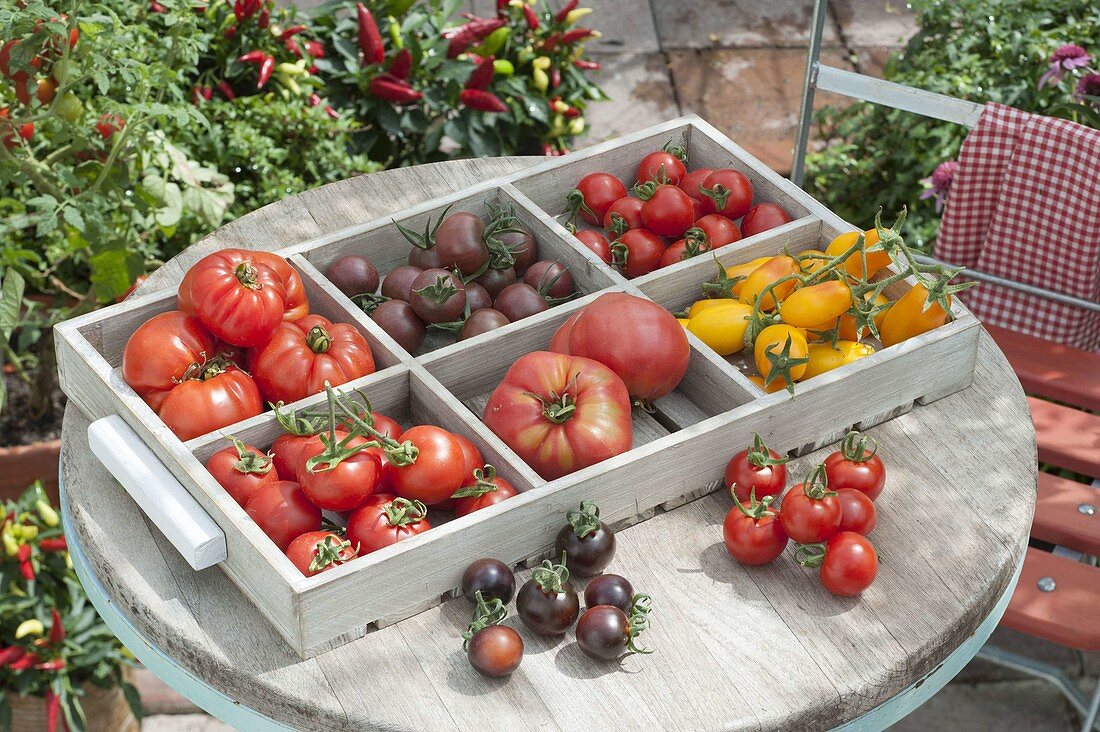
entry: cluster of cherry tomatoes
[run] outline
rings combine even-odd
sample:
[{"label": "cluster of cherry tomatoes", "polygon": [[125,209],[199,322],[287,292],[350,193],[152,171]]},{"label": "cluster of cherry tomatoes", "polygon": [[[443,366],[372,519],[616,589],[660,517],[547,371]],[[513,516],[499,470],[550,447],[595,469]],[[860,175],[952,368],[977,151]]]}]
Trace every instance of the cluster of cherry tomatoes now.
[{"label": "cluster of cherry tomatoes", "polygon": [[299,273],[283,258],[269,252],[225,249],[204,257],[187,271],[178,290],[177,310],[161,313],[141,325],[130,337],[123,352],[122,377],[180,439],[187,440],[262,413],[265,402],[292,402],[324,390],[326,384],[339,385],[376,371],[368,340],[354,327],[312,314]]},{"label": "cluster of cherry tomatoes", "polygon": [[583,177],[568,197],[568,207],[574,218],[578,215],[587,223],[606,230],[606,234],[595,228],[575,231],[576,238],[602,260],[617,267],[629,278],[637,277],[789,222],[792,216],[772,202],[753,205],[754,190],[751,181],[739,170],[699,168],[688,171],[684,148],[667,146],[645,156],[638,166],[635,185],[630,195],[621,180],[607,172],[592,173]]},{"label": "cluster of cherry tomatoes", "polygon": [[442,215],[433,225],[430,220],[421,233],[396,225],[411,246],[406,263],[389,272],[380,283],[378,268],[362,255],[343,256],[328,267],[325,276],[356,302],[405,350],[414,354],[423,344],[429,328],[457,333],[460,340],[484,333],[545,310],[572,297],[575,284],[567,266],[555,261],[538,259],[538,245],[532,233],[518,223],[513,210],[493,206],[488,224],[477,214],[465,211]]},{"label": "cluster of cherry tomatoes", "polygon": [[736,503],[726,516],[723,526],[723,538],[730,555],[742,564],[757,565],[769,563],[781,555],[791,539],[800,545],[795,556],[802,566],[819,569],[820,580],[827,590],[838,596],[856,596],[870,586],[877,574],[878,560],[875,548],[866,537],[874,530],[877,521],[874,501],[885,485],[885,468],[877,453],[874,439],[853,431],[844,438],[840,449],[831,454],[800,483],[793,486],[783,495],[787,480],[786,459],[766,447],[758,434],[752,447],[736,454],[727,466],[724,480]]},{"label": "cluster of cherry tomatoes", "polygon": [[[515,578],[509,566],[491,557],[472,562],[463,574],[461,586],[463,595],[476,604],[473,619],[463,637],[469,662],[480,673],[493,677],[507,676],[520,666],[524,650],[523,639],[514,628],[501,624],[507,616],[507,606],[515,595],[517,613],[525,626],[539,636],[560,638],[576,623],[576,640],[583,653],[600,660],[614,660],[626,654],[652,652],[635,644],[636,637],[648,627],[651,598],[636,592],[628,580],[618,575],[601,573],[612,561],[616,546],[615,533],[599,518],[599,508],[589,501],[582,501],[579,509],[567,512],[567,522],[556,538],[555,553],[561,556],[561,563],[545,560],[515,594]],[[579,596],[569,582],[569,576],[592,577],[584,591],[585,611],[581,614]]]},{"label": "cluster of cherry tomatoes", "polygon": [[888,299],[874,278],[891,263],[891,255],[879,246],[880,229],[861,232],[848,232],[835,237],[824,250],[809,249],[796,254],[784,253],[718,269],[718,276],[701,288],[708,297],[695,301],[681,317],[681,324],[720,355],[729,356],[750,348],[757,373],[749,377],[768,392],[792,388],[794,384],[874,354],[877,348],[867,339],[876,338],[887,347],[944,324],[949,314],[937,300],[926,305],[930,291],[920,282],[894,303]]},{"label": "cluster of cherry tomatoes", "polygon": [[[433,425],[418,425],[405,429],[393,419],[371,410],[368,401],[353,399],[329,389],[328,413],[276,411],[280,423],[289,430],[277,438],[266,452],[230,437],[232,445],[212,455],[205,467],[304,575],[311,576],[430,529],[428,507],[462,516],[518,495],[516,489],[485,462],[481,452],[468,438]],[[346,528],[322,529],[322,510],[347,516]]]}]

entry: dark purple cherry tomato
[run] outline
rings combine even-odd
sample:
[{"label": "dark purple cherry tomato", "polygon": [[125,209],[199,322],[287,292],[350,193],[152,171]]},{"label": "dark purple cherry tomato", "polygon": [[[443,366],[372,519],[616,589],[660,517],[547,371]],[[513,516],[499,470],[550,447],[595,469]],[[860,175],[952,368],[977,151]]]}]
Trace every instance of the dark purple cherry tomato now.
[{"label": "dark purple cherry tomato", "polygon": [[567,514],[568,525],[562,528],[557,537],[554,550],[559,553],[564,552],[569,570],[575,575],[587,577],[599,574],[612,560],[616,546],[615,536],[611,529],[599,519],[599,509],[592,501],[582,501],[579,510],[570,510]]},{"label": "dark purple cherry tomato", "polygon": [[608,605],[616,607],[628,613],[635,593],[630,582],[621,576],[614,574],[604,574],[595,577],[590,581],[584,592],[585,608],[591,608],[601,605]]},{"label": "dark purple cherry tomato", "polygon": [[514,575],[510,567],[497,559],[489,558],[482,558],[471,563],[464,572],[461,582],[461,588],[465,597],[476,603],[476,593],[480,591],[485,598],[492,599],[497,599],[506,604],[510,602],[515,592],[515,580]]},{"label": "dark purple cherry tomato", "polygon": [[545,636],[561,636],[574,623],[579,613],[579,599],[577,593],[568,583],[569,570],[565,567],[564,558],[562,564],[555,564],[545,559],[541,566],[535,569],[531,577],[521,588],[516,599],[517,610],[525,625],[537,634]]},{"label": "dark purple cherry tomato", "polygon": [[540,260],[530,266],[524,276],[524,282],[550,298],[563,298],[573,294],[574,284],[572,276],[567,267],[560,263],[547,260]]},{"label": "dark purple cherry tomato", "polygon": [[426,336],[426,328],[409,303],[398,299],[393,299],[380,303],[369,316],[404,349],[410,353],[415,353],[421,346]]},{"label": "dark purple cherry tomato", "polygon": [[483,286],[475,282],[469,282],[465,284],[466,294],[466,300],[469,311],[472,313],[482,309],[491,308],[493,299]]},{"label": "dark purple cherry tomato", "polygon": [[468,643],[467,654],[470,664],[483,675],[491,677],[501,677],[509,675],[519,667],[524,653],[524,643],[518,632],[511,627],[499,625],[491,625],[475,633]]},{"label": "dark purple cherry tomato", "polygon": [[602,660],[614,660],[626,653],[650,653],[649,649],[638,648],[634,642],[637,636],[648,627],[649,597],[645,595],[637,595],[627,612],[610,605],[600,605],[587,609],[578,622],[576,630],[577,641],[582,651],[591,657]]},{"label": "dark purple cherry tomato", "polygon": [[392,299],[401,300],[408,302],[410,300],[412,283],[424,270],[420,267],[409,265],[402,265],[389,272],[382,281],[381,294]]},{"label": "dark purple cherry tomato", "polygon": [[484,240],[485,224],[478,215],[470,212],[461,211],[452,214],[443,219],[435,233],[435,249],[441,262],[439,266],[449,269],[457,269],[465,276],[471,275],[485,267],[489,259],[489,250]]},{"label": "dark purple cherry tomato", "polygon": [[538,247],[533,235],[523,227],[514,225],[508,230],[496,235],[496,239],[508,248],[514,260],[513,268],[517,276],[523,275],[527,268],[538,258]]},{"label": "dark purple cherry tomato", "polygon": [[509,320],[513,322],[548,309],[549,305],[545,299],[536,289],[525,283],[516,283],[505,288],[497,297],[494,302],[494,308],[504,314]]},{"label": "dark purple cherry tomato", "polygon": [[407,259],[408,265],[424,270],[425,269],[438,268],[442,266],[442,261],[438,252],[434,247],[424,248],[413,246],[410,250]]},{"label": "dark purple cherry tomato", "polygon": [[410,303],[418,316],[427,323],[439,323],[459,320],[463,315],[467,299],[466,290],[460,278],[452,272],[440,268],[426,269],[412,282]]},{"label": "dark purple cherry tomato", "polygon": [[498,269],[490,268],[483,273],[473,281],[483,287],[494,300],[504,288],[516,282],[516,273],[514,268],[509,267],[504,269]]},{"label": "dark purple cherry tomato", "polygon": [[330,265],[324,274],[341,292],[350,297],[360,294],[373,293],[378,289],[379,281],[379,274],[374,264],[364,257],[357,255],[347,255],[338,259]]},{"label": "dark purple cherry tomato", "polygon": [[465,322],[459,333],[459,339],[464,340],[504,326],[512,322],[502,313],[490,307],[472,312]]}]

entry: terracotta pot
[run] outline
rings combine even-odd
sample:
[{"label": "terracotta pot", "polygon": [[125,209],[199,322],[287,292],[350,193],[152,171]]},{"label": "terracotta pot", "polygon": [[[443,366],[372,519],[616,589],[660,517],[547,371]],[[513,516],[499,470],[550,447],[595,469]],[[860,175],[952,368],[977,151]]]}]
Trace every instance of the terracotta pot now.
[{"label": "terracotta pot", "polygon": [[[87,719],[87,730],[99,732],[139,732],[139,724],[133,715],[120,688],[103,689],[89,685],[85,685],[86,694],[80,700]],[[8,699],[12,712],[12,732],[43,732],[47,729],[45,702],[42,697],[34,696],[21,697],[8,693]]]},{"label": "terracotta pot", "polygon": [[16,499],[35,479],[41,479],[53,504],[58,506],[58,491],[57,486],[60,448],[60,439],[56,439],[23,446],[0,446],[0,499]]}]

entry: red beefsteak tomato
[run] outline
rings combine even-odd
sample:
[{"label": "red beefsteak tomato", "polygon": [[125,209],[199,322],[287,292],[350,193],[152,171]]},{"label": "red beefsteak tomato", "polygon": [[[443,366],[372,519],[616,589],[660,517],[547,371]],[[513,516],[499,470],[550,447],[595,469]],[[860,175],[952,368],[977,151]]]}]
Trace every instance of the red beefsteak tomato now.
[{"label": "red beefsteak tomato", "polygon": [[264,406],[260,392],[252,378],[230,362],[216,358],[201,365],[195,364],[176,387],[166,396],[161,404],[158,415],[183,442],[262,413]]},{"label": "red beefsteak tomato", "polygon": [[192,365],[201,364],[217,355],[218,344],[216,338],[195,316],[179,311],[171,311],[155,316],[141,325],[129,338],[123,352],[122,375],[127,384],[155,411],[159,411],[161,405],[170,392],[177,386]]}]

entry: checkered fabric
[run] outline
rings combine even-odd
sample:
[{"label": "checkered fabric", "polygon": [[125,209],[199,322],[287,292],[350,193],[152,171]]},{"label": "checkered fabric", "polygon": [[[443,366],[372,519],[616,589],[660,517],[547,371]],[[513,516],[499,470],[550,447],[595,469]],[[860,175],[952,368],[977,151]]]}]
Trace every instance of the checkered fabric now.
[{"label": "checkered fabric", "polygon": [[[1035,115],[990,102],[962,147],[934,254],[944,261],[1093,301],[1100,301],[1100,132],[1069,121]],[[982,322],[1087,350],[1100,350],[1100,315],[984,282],[961,295]]]}]

